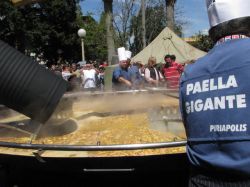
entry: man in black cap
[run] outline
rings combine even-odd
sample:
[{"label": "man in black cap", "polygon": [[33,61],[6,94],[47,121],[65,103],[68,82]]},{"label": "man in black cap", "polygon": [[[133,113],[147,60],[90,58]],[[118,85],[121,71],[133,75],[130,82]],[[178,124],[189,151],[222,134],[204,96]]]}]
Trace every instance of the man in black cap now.
[{"label": "man in black cap", "polygon": [[211,27],[209,33],[211,37],[216,43],[215,47],[204,57],[197,60],[195,64],[187,66],[181,78],[180,93],[180,103],[183,120],[187,134],[187,153],[191,166],[191,175],[189,181],[189,186],[250,186],[250,117],[249,113],[250,109],[250,85],[248,81],[250,78],[250,41],[250,4],[249,0],[207,0],[208,13]]}]

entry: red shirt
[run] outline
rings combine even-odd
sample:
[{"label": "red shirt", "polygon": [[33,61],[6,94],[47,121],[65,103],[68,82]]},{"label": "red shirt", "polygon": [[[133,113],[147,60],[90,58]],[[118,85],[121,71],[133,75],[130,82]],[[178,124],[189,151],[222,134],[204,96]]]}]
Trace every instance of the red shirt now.
[{"label": "red shirt", "polygon": [[179,88],[179,82],[180,76],[183,71],[183,69],[184,69],[182,65],[175,62],[172,62],[172,65],[169,67],[168,68],[164,67],[162,71],[163,71],[164,76],[167,81],[167,87],[172,89],[176,89]]}]

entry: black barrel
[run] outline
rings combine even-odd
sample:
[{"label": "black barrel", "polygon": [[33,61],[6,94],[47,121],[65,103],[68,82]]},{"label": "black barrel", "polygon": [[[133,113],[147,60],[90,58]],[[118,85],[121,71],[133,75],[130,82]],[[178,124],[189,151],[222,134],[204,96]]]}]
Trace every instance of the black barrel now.
[{"label": "black barrel", "polygon": [[0,40],[0,103],[27,116],[36,121],[43,123],[47,121],[55,109],[61,98],[67,89],[68,83],[61,78],[51,72],[40,65],[30,58],[19,52],[15,49],[11,47],[7,44]]}]

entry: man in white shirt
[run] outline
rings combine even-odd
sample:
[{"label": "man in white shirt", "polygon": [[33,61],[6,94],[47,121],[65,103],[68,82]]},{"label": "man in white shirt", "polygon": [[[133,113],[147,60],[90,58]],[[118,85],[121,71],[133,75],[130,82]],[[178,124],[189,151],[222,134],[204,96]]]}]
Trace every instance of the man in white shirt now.
[{"label": "man in white shirt", "polygon": [[98,70],[94,68],[92,64],[87,63],[83,69],[82,68],[81,75],[82,81],[82,85],[81,85],[84,90],[94,91],[96,87],[96,76],[99,72]]},{"label": "man in white shirt", "polygon": [[70,67],[67,65],[63,65],[62,72],[62,78],[67,81],[69,81],[70,78],[72,74],[71,73]]}]

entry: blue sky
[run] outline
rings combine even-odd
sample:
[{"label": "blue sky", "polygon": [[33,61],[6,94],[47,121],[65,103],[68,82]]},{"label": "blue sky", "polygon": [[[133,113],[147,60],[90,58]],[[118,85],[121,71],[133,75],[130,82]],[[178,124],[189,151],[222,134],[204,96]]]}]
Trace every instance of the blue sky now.
[{"label": "blue sky", "polygon": [[209,28],[209,24],[206,7],[205,0],[177,0],[177,6],[183,13],[183,18],[189,22],[190,23],[186,25],[184,29],[184,34],[186,37],[197,33],[200,31],[207,31]]},{"label": "blue sky", "polygon": [[[184,37],[188,37],[193,35],[199,32],[200,31],[206,31],[209,29],[209,25],[206,8],[205,1],[206,0],[177,0],[177,5],[176,5],[181,12],[183,12],[183,18],[181,18],[185,20],[189,23],[184,27],[183,33],[184,31]],[[95,19],[98,20],[102,11],[103,11],[103,5],[102,0],[84,0],[81,4],[82,10],[84,15],[88,14],[87,13],[87,12],[91,12]]]}]

